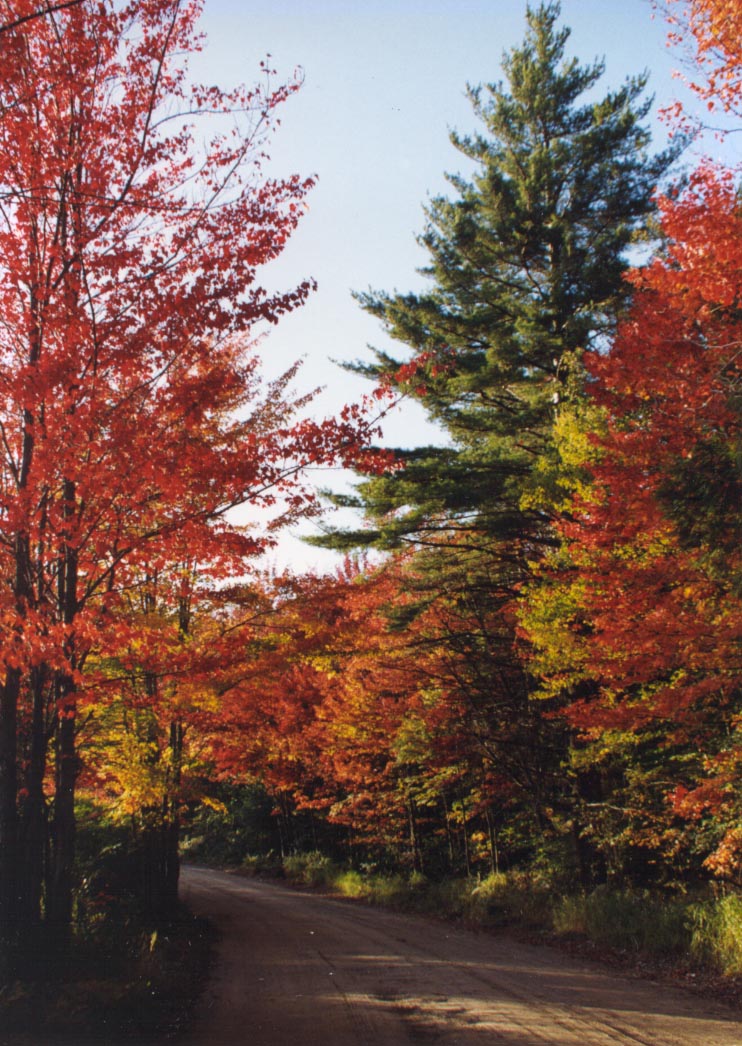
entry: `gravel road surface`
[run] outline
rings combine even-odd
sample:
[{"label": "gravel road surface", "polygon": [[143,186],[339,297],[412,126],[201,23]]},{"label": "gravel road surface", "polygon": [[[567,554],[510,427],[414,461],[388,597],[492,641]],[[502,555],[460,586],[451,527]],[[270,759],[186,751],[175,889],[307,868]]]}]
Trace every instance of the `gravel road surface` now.
[{"label": "gravel road surface", "polygon": [[553,950],[514,942],[506,937],[466,931],[432,919],[403,915],[214,871],[187,867],[182,871],[182,896],[195,912],[214,920],[221,935],[213,976],[204,993],[195,1022],[181,1046],[473,1046],[742,1046],[742,1021],[724,1006],[647,981],[622,978]]}]

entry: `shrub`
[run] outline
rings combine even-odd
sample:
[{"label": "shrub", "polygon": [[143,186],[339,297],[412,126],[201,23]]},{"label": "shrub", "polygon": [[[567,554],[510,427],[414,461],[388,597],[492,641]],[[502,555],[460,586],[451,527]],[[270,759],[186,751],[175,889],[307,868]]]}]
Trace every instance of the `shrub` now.
[{"label": "shrub", "polygon": [[[603,885],[590,893],[557,897],[547,875],[516,871],[492,874],[481,880],[463,878],[432,881],[418,871],[408,875],[342,870],[328,857],[316,851],[285,857],[282,868],[287,878],[306,885],[328,887],[345,896],[392,908],[432,913],[451,918],[460,918],[476,925],[499,926],[511,924],[532,927],[552,927],[559,934],[577,933],[603,946],[659,957],[689,956],[726,974],[742,974],[742,897],[735,894],[698,902],[645,891],[613,890]],[[265,870],[264,858],[248,858],[244,864],[257,872]]]},{"label": "shrub", "polygon": [[365,898],[369,897],[371,891],[371,887],[369,881],[363,877],[360,872],[353,870],[347,870],[338,873],[336,877],[333,885],[342,895],[356,899]]},{"label": "shrub", "polygon": [[427,884],[424,900],[424,910],[436,914],[457,918],[467,917],[473,886],[473,881],[469,879],[455,878],[457,879],[445,879],[438,882],[431,882]]},{"label": "shrub", "polygon": [[587,935],[586,900],[584,895],[566,896],[560,899],[555,906],[552,915],[553,927],[556,933],[563,935],[574,934]]},{"label": "shrub", "polygon": [[722,897],[694,905],[691,911],[692,928],[691,943],[691,953],[696,959],[717,969],[724,974],[733,975],[742,973],[742,897],[736,894],[729,894]]},{"label": "shrub", "polygon": [[400,874],[395,875],[376,875],[372,877],[370,885],[370,893],[369,898],[372,903],[398,908],[409,907],[412,891],[408,878]]},{"label": "shrub", "polygon": [[473,921],[496,926],[516,922],[532,926],[541,925],[548,921],[551,897],[546,881],[522,872],[513,871],[506,873],[492,873],[472,888],[466,915]]},{"label": "shrub", "polygon": [[293,881],[302,883],[309,886],[331,886],[338,874],[338,868],[331,859],[317,851],[313,851],[308,853],[296,854],[284,858],[283,865],[286,876]]},{"label": "shrub", "polygon": [[558,933],[581,933],[597,943],[616,948],[658,956],[678,954],[688,950],[690,939],[688,905],[683,900],[653,895],[647,892],[619,891],[600,886],[590,894],[562,898],[554,907],[552,920],[554,928]]},{"label": "shrub", "polygon": [[255,855],[249,854],[244,857],[240,866],[243,871],[250,875],[259,876],[261,875],[276,878],[280,878],[284,876],[284,867],[282,859],[277,855],[273,853]]}]

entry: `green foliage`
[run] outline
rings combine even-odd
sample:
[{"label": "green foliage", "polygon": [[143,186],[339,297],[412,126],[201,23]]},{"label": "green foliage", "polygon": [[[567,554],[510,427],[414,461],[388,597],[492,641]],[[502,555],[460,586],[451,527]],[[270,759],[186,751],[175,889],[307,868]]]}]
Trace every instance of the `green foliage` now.
[{"label": "green foliage", "polygon": [[413,909],[431,914],[445,913],[448,917],[461,918],[466,916],[472,888],[472,880],[458,877],[439,880],[428,880],[418,873],[410,877],[410,905]]},{"label": "green foliage", "polygon": [[74,934],[67,962],[57,965],[41,955],[35,971],[28,971],[23,983],[12,984],[9,990],[0,992],[0,1024],[4,1041],[70,1044],[152,1043],[170,1041],[188,1021],[208,975],[212,945],[212,930],[203,922],[180,911],[178,918],[159,931],[110,920]]},{"label": "green foliage", "polygon": [[79,944],[98,954],[101,963],[116,963],[127,955],[138,952],[141,942],[152,930],[145,917],[140,888],[140,855],[136,842],[125,825],[109,817],[104,809],[92,803],[84,801],[77,804],[77,825],[75,911],[74,929]]},{"label": "green foliage", "polygon": [[410,354],[408,362],[377,351],[375,363],[357,363],[353,368],[416,399],[451,439],[451,447],[397,451],[405,469],[360,484],[360,500],[379,528],[360,540],[388,547],[412,534],[426,541],[453,518],[459,526],[483,528],[501,540],[541,532],[541,512],[521,509],[521,500],[534,483],[534,464],[551,446],[556,404],[580,392],[579,354],[609,334],[630,289],[623,279],[628,245],[646,233],[654,189],[679,149],[650,157],[645,76],[628,78],[621,87],[594,101],[593,93],[603,73],[602,62],[583,66],[565,54],[570,30],[558,27],[559,4],[545,3],[527,10],[526,40],[502,59],[506,82],[469,87],[469,97],[482,129],[471,135],[452,134],[452,143],[476,169],[471,179],[449,175],[455,198],[436,197],[427,208],[427,226],[420,240],[431,260],[422,271],[432,282],[429,292],[418,294],[362,293],[357,299]]},{"label": "green foliage", "polygon": [[601,945],[656,957],[682,958],[729,976],[742,974],[742,897],[735,893],[702,899],[634,891],[618,891],[600,888],[589,894],[573,895],[561,898],[553,909],[553,925],[558,934],[580,934]]},{"label": "green foliage", "polygon": [[126,826],[110,818],[106,810],[88,801],[77,802],[77,838],[73,926],[69,951],[62,961],[50,948],[41,948],[28,927],[28,947],[22,967],[23,980],[0,992],[0,1028],[19,1042],[162,1042],[186,1020],[205,980],[211,956],[211,929],[181,908],[166,922],[155,923],[148,917],[141,896],[141,855]]},{"label": "green foliage", "polygon": [[[736,892],[720,897],[690,897],[679,893],[599,887],[587,893],[564,892],[559,888],[560,874],[558,868],[544,866],[542,871],[516,869],[480,877],[449,877],[434,881],[419,872],[386,874],[363,869],[343,868],[323,854],[315,851],[287,856],[280,868],[288,880],[304,886],[331,890],[339,895],[379,906],[440,916],[483,927],[514,926],[583,937],[603,947],[657,959],[689,962],[730,975],[742,974],[742,898]],[[257,859],[248,859],[250,870],[266,871],[268,867]],[[275,863],[270,866],[271,874],[277,873]]]},{"label": "green foliage", "polygon": [[284,858],[283,867],[286,878],[302,885],[330,888],[344,896],[383,906],[462,919],[476,925],[544,925],[549,920],[549,898],[553,896],[546,879],[523,872],[493,874],[484,879],[459,877],[431,880],[420,872],[388,874],[347,869],[343,870],[321,854],[314,852]]},{"label": "green foliage", "polygon": [[284,876],[284,868],[283,861],[279,856],[272,852],[264,855],[260,854],[256,855],[250,854],[244,857],[239,867],[246,874],[257,877],[263,876],[273,878],[280,878]]},{"label": "green foliage", "polygon": [[692,928],[691,951],[695,958],[727,975],[742,975],[742,898],[739,894],[731,893],[704,904],[698,904],[692,908]]},{"label": "green foliage", "polygon": [[366,899],[369,895],[369,886],[367,881],[358,870],[349,869],[338,873],[335,878],[333,884],[334,888],[344,896],[356,899]]},{"label": "green foliage", "polygon": [[259,784],[240,786],[222,786],[216,790],[211,801],[200,806],[191,816],[181,847],[181,852],[190,860],[213,865],[240,865],[249,854],[261,853],[265,854],[279,848],[279,839],[275,819],[272,815],[273,802]]},{"label": "green foliage", "polygon": [[401,874],[394,875],[376,875],[371,878],[369,892],[367,899],[372,903],[407,910],[415,907],[412,902],[415,892],[409,878]]},{"label": "green foliage", "polygon": [[[551,586],[526,623],[539,633],[539,664],[534,667],[518,634],[517,608],[537,565],[555,545],[554,517],[583,486],[597,410],[585,403],[584,351],[606,345],[632,291],[624,277],[630,245],[651,236],[654,191],[682,146],[651,156],[645,76],[627,78],[619,88],[599,93],[603,64],[583,64],[568,55],[569,30],[560,26],[557,2],[527,8],[525,40],[503,57],[503,81],[468,89],[479,130],[451,137],[472,174],[449,176],[451,194],[431,200],[420,242],[427,252],[428,289],[411,294],[370,291],[357,296],[362,307],[377,319],[399,347],[350,368],[419,402],[448,439],[447,447],[398,448],[399,468],[361,481],[356,490],[370,526],[360,541],[389,551],[413,546],[414,603],[405,605],[408,629],[414,616],[427,623],[421,641],[440,658],[430,672],[449,704],[458,708],[460,760],[481,777],[494,770],[510,810],[520,805],[519,821],[529,826],[531,851],[547,836],[562,835],[575,788],[564,773],[570,741],[569,729],[535,698],[540,670],[569,655],[562,675],[545,698],[582,679],[584,666],[579,625],[580,583]],[[332,533],[320,543],[346,548],[349,534]],[[467,838],[460,871],[474,870]],[[523,856],[506,854],[505,868]],[[417,865],[431,868],[424,851]]]}]

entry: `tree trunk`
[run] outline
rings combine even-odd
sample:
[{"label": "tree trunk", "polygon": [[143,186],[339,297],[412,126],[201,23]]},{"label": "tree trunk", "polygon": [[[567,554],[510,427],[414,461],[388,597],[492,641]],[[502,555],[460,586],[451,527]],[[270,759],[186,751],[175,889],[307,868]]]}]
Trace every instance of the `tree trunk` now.
[{"label": "tree trunk", "polygon": [[[22,672],[20,667],[5,664],[5,685],[0,688],[0,975],[10,975],[16,962],[19,928],[18,886],[21,880],[18,804],[18,712],[22,681]],[[30,600],[30,548],[28,534],[21,529],[16,533],[14,541],[14,595],[19,623],[19,639],[23,640],[22,625]],[[23,435],[18,487],[19,491],[26,491],[34,452],[33,417],[28,408],[23,409]],[[37,363],[39,354],[38,333],[35,329],[32,333],[28,363],[32,366]]]},{"label": "tree trunk", "polygon": [[467,826],[467,813],[463,794],[460,799],[462,815],[462,829],[463,847],[465,862],[465,868],[467,877],[471,876],[471,868],[469,844]]},{"label": "tree trunk", "polygon": [[449,871],[452,875],[455,871],[455,846],[453,833],[451,827],[449,808],[445,793],[441,791],[441,797],[444,814],[444,821],[446,834],[449,865]]},{"label": "tree trunk", "polygon": [[47,919],[54,944],[63,954],[69,945],[72,919],[76,826],[75,815],[75,793],[78,768],[75,733],[75,703],[70,696],[75,688],[69,677],[62,677],[58,683],[58,711],[55,744],[55,792],[52,834],[51,866],[47,886]]},{"label": "tree trunk", "polygon": [[499,874],[499,850],[497,838],[497,832],[492,819],[489,806],[485,810],[485,815],[488,832],[491,870],[492,874]]},{"label": "tree trunk", "polygon": [[180,825],[178,808],[180,786],[181,782],[184,729],[182,722],[173,720],[170,725],[170,733],[169,744],[172,764],[168,793],[164,801],[165,805],[163,831],[163,854],[162,915],[166,918],[171,917],[177,908],[179,875],[180,869],[179,848]]},{"label": "tree trunk", "polygon": [[45,724],[45,696],[47,681],[47,673],[42,665],[31,671],[31,731],[27,759],[27,768],[23,781],[26,794],[20,813],[19,835],[22,876],[19,891],[19,905],[20,917],[25,933],[31,933],[32,939],[28,942],[31,949],[36,948],[34,928],[40,925],[48,831],[44,790],[44,778],[46,770],[47,742]]},{"label": "tree trunk", "polygon": [[[78,766],[76,747],[76,706],[74,681],[69,674],[59,673],[57,680],[57,703],[55,749],[55,794],[52,839],[52,865],[47,898],[47,916],[54,939],[62,953],[67,949],[71,933],[76,824],[75,817],[75,795]],[[66,532],[64,547],[58,563],[58,609],[63,622],[71,632],[78,610],[78,553]],[[76,502],[76,485],[71,479],[65,479],[63,483],[63,508],[65,527],[73,522]],[[72,671],[77,660],[72,634],[67,637],[65,652]]]},{"label": "tree trunk", "polygon": [[407,803],[410,848],[412,857],[413,869],[423,872],[423,861],[422,854],[419,842],[419,837],[415,815],[414,802],[408,798]]},{"label": "tree trunk", "polygon": [[0,690],[0,980],[11,976],[15,962],[18,933],[17,886],[19,879],[18,822],[16,801],[17,791],[17,709],[20,686],[20,670],[11,668],[7,673],[5,685]]}]

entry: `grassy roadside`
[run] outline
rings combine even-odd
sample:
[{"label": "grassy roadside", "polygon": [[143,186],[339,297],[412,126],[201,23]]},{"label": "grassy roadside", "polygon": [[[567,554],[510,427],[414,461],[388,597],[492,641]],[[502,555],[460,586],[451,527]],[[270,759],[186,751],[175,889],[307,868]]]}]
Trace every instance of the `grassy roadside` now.
[{"label": "grassy roadside", "polygon": [[296,884],[327,889],[338,895],[401,910],[458,920],[469,926],[483,929],[510,928],[629,969],[668,974],[726,999],[738,999],[742,991],[742,897],[738,893],[682,895],[598,888],[589,893],[563,893],[546,878],[523,872],[502,873],[481,879],[457,879],[435,882],[416,872],[409,876],[369,874],[341,868],[319,853],[293,855],[280,863],[247,857],[241,871],[251,874],[279,875]]},{"label": "grassy roadside", "polygon": [[0,1046],[126,1046],[134,1043],[145,1046],[174,1039],[186,1022],[204,984],[210,960],[213,932],[209,926],[183,909],[166,927],[148,931],[122,922],[110,922],[97,933],[75,938],[70,957],[62,969],[37,960],[25,979],[0,987]]}]

